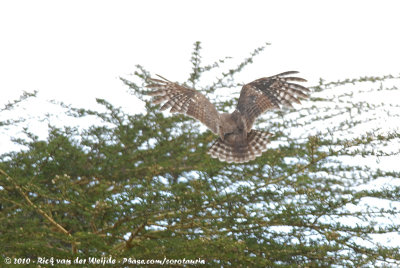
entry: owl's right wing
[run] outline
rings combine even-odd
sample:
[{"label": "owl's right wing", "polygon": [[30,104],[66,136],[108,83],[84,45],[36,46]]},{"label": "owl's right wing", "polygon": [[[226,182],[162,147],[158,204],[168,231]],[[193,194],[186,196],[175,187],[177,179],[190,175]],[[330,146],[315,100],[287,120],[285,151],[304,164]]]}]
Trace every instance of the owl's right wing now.
[{"label": "owl's right wing", "polygon": [[174,112],[185,114],[198,120],[208,127],[213,133],[218,134],[220,118],[219,114],[214,105],[201,93],[193,89],[169,81],[163,77],[159,76],[163,80],[150,78],[151,84],[147,85],[148,88],[155,88],[147,94],[154,97],[152,101],[155,104],[165,103],[161,106],[161,110],[165,110],[171,108],[170,113],[176,113]]},{"label": "owl's right wing", "polygon": [[305,87],[295,83],[291,83],[292,81],[297,82],[306,82],[304,78],[286,76],[299,73],[295,71],[289,71],[269,77],[261,78],[243,86],[240,95],[237,107],[237,110],[244,116],[247,132],[250,132],[252,126],[256,118],[268,109],[280,108],[283,106],[287,106],[292,107],[292,102],[300,103],[300,100],[308,97],[307,93],[310,90]]}]

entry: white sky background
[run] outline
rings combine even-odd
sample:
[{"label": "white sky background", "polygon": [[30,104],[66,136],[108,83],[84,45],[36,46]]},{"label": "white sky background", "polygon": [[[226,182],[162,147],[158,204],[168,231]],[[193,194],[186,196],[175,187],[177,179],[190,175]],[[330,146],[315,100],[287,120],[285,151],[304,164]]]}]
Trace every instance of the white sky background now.
[{"label": "white sky background", "polygon": [[[249,52],[267,42],[272,43],[240,77],[245,77],[243,82],[289,70],[299,70],[301,76],[309,80],[308,86],[315,85],[319,79],[333,80],[370,75],[399,74],[400,70],[400,1],[394,1],[150,1],[14,1],[0,1],[0,106],[19,96],[22,91],[39,90],[39,99],[30,102],[26,112],[30,115],[51,112],[51,105],[46,105],[44,101],[54,99],[77,106],[92,107],[95,103],[95,98],[104,98],[130,112],[139,112],[143,104],[126,92],[127,88],[118,78],[122,76],[128,78],[138,64],[173,81],[187,80],[191,65],[189,61],[194,41],[202,41],[203,63],[210,63],[227,55],[239,59],[249,56]],[[10,146],[9,139],[0,138],[0,153]],[[44,128],[37,130],[46,133]]]}]

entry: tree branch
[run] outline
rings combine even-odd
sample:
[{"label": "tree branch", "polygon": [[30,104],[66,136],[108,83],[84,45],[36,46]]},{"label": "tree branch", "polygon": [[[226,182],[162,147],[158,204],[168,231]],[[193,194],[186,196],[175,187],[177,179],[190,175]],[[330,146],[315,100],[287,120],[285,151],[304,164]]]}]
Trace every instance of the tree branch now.
[{"label": "tree branch", "polygon": [[0,169],[0,173],[6,176],[6,180],[11,182],[15,188],[19,193],[27,202],[33,208],[46,219],[53,225],[62,233],[68,236],[72,240],[71,244],[73,254],[77,253],[77,249],[76,244],[71,233],[55,221],[55,220],[39,207],[32,202],[28,196],[20,186],[16,183],[14,179],[7,174],[4,170]]}]

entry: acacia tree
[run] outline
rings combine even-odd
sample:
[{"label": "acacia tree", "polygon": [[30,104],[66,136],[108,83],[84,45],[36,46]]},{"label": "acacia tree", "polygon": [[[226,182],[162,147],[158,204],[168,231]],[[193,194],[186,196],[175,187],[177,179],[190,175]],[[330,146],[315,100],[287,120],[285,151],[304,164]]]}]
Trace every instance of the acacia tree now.
[{"label": "acacia tree", "polygon": [[[207,265],[215,266],[226,265],[260,267],[283,266],[350,266],[400,264],[399,247],[377,243],[376,238],[381,234],[398,233],[399,172],[368,166],[369,161],[398,155],[399,132],[397,128],[368,127],[381,120],[383,110],[388,117],[400,116],[398,105],[388,107],[383,103],[367,103],[357,99],[370,91],[387,94],[396,91],[397,87],[385,87],[391,83],[398,83],[399,76],[370,77],[332,82],[322,81],[312,88],[311,99],[295,109],[268,112],[256,122],[256,127],[275,134],[268,151],[255,160],[244,164],[227,164],[211,158],[205,153],[215,136],[190,118],[180,115],[171,116],[160,112],[158,108],[150,104],[145,86],[150,73],[138,65],[133,78],[121,80],[145,103],[145,112],[141,114],[129,114],[105,100],[97,99],[106,111],[81,109],[62,104],[69,116],[91,120],[101,120],[101,124],[94,124],[87,129],[50,126],[47,140],[42,140],[25,128],[26,139],[15,139],[24,149],[2,155],[0,162],[0,249],[2,257],[30,257],[45,256],[63,258],[112,255],[117,258],[130,257],[136,259],[204,259]],[[200,43],[196,41],[191,60],[193,66],[186,84],[207,93],[220,110],[228,111],[233,108],[241,85],[234,80],[264,47],[258,48],[234,68],[225,68],[228,57],[207,65],[202,65]],[[216,72],[215,81],[205,86],[200,86],[202,75],[208,72]],[[367,187],[377,181],[381,182],[381,188]],[[224,99],[227,88],[235,93]],[[366,84],[372,88],[362,90]]]}]

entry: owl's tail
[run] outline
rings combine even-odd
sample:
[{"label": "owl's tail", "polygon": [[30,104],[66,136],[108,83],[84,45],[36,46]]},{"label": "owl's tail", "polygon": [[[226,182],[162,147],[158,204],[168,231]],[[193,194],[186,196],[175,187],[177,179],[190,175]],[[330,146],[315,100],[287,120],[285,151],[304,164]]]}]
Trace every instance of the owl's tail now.
[{"label": "owl's tail", "polygon": [[208,152],[212,158],[217,158],[221,161],[225,161],[229,163],[233,162],[236,163],[244,163],[253,160],[267,150],[267,144],[269,143],[269,139],[273,134],[267,132],[252,130],[247,134],[247,143],[237,144],[231,144],[224,140],[218,138],[210,148]]}]

